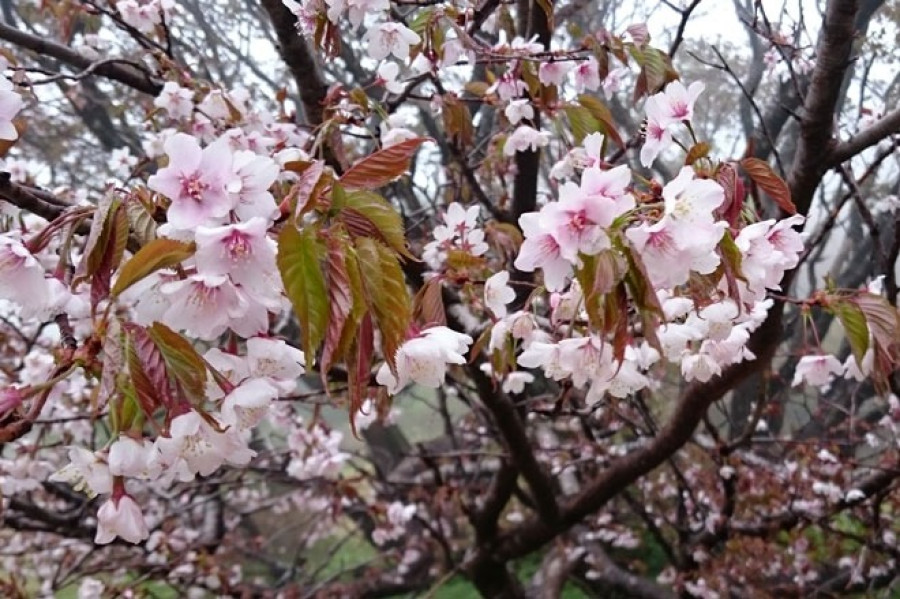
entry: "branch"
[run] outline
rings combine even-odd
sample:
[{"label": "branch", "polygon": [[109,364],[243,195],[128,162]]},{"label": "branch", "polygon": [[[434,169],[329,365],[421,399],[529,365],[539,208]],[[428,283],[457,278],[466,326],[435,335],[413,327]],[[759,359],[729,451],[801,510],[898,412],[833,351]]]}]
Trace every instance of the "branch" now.
[{"label": "branch", "polygon": [[592,567],[599,575],[602,582],[625,592],[628,597],[644,599],[675,599],[676,595],[668,590],[630,572],[618,566],[602,548],[596,546],[591,549]]},{"label": "branch", "polygon": [[788,179],[792,197],[799,213],[807,215],[815,191],[819,184],[822,176],[831,163],[835,145],[834,132],[834,111],[839,99],[844,74],[848,68],[856,29],[855,22],[858,6],[857,0],[832,0],[828,3],[817,48],[817,58],[804,104],[797,151]]},{"label": "branch", "polygon": [[158,95],[162,90],[163,85],[161,81],[147,74],[140,69],[129,64],[107,60],[96,67],[94,62],[67,46],[33,35],[12,27],[4,23],[0,23],[0,38],[13,44],[33,51],[41,55],[52,57],[68,65],[85,71],[91,69],[93,73],[124,84],[138,91],[154,96]]},{"label": "branch", "polygon": [[852,158],[866,149],[875,145],[884,139],[896,134],[900,133],[900,108],[896,108],[871,125],[847,141],[837,144],[832,151],[829,166],[836,166],[843,162]]},{"label": "branch", "polygon": [[41,217],[49,221],[56,219],[70,206],[52,194],[44,190],[19,184],[12,181],[10,173],[3,170],[0,174],[0,198],[25,211]]}]

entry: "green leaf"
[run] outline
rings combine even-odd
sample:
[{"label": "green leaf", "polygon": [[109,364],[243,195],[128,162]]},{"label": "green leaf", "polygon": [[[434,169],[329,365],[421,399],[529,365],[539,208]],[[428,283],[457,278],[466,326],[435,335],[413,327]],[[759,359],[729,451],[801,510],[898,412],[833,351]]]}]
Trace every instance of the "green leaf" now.
[{"label": "green leaf", "polygon": [[287,295],[290,300],[301,327],[302,343],[306,358],[306,367],[311,371],[317,349],[324,339],[328,318],[328,294],[321,266],[325,253],[324,247],[318,239],[314,228],[308,227],[301,232],[290,224],[286,224],[282,230],[278,240],[277,262]]},{"label": "green leaf", "polygon": [[204,401],[206,397],[206,388],[207,374],[205,362],[188,340],[162,323],[156,322],[148,329],[148,333],[158,349],[162,358],[165,363],[167,372],[176,380],[188,396],[198,403]]},{"label": "green leaf", "polygon": [[608,107],[597,98],[586,94],[582,94],[578,96],[578,102],[589,111],[593,118],[597,120],[604,135],[613,140],[619,147],[624,148],[625,144],[615,127],[615,121]]},{"label": "green leaf", "polygon": [[792,201],[789,186],[773,170],[767,162],[753,157],[741,159],[740,164],[754,182],[783,210],[789,214],[796,214],[796,207]]},{"label": "green leaf", "polygon": [[143,247],[129,260],[122,266],[117,280],[111,291],[113,296],[117,296],[134,284],[156,271],[162,269],[177,265],[194,254],[195,250],[195,244],[163,238],[153,240]]},{"label": "green leaf", "polygon": [[586,136],[600,130],[600,123],[593,117],[588,109],[581,106],[571,104],[564,107],[564,111],[569,121],[571,131],[577,144],[581,144]]},{"label": "green leaf", "polygon": [[433,140],[425,137],[417,137],[379,150],[357,162],[340,178],[340,182],[346,190],[357,189],[374,190],[386,185],[409,170],[411,159],[422,143]]},{"label": "green leaf", "polygon": [[396,352],[404,341],[412,316],[409,294],[405,282],[403,272],[396,256],[390,249],[376,241],[368,238],[359,238],[356,242],[357,255],[363,275],[363,282],[366,298],[381,333],[381,350],[393,372],[396,368],[395,362]]},{"label": "green leaf", "polygon": [[408,250],[403,221],[397,210],[386,200],[378,194],[370,191],[356,191],[345,194],[345,208],[341,211],[339,216],[353,237],[370,237],[380,241],[408,259],[416,260]]},{"label": "green leaf", "polygon": [[834,313],[842,324],[857,364],[861,364],[869,345],[869,332],[865,314],[855,302],[848,300],[838,300],[831,304]]}]

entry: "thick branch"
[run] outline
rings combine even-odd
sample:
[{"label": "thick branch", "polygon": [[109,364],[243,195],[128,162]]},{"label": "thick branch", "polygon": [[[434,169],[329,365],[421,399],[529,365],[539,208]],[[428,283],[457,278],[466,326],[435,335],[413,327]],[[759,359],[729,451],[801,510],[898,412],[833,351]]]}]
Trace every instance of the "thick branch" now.
[{"label": "thick branch", "polygon": [[855,156],[868,148],[893,135],[900,133],[900,108],[896,108],[846,142],[839,143],[833,150],[831,156],[830,166],[835,166]]},{"label": "thick branch", "polygon": [[93,68],[93,72],[97,75],[123,83],[136,90],[155,96],[161,92],[163,84],[138,68],[126,63],[116,63],[105,61],[101,66],[93,67],[93,61],[67,46],[33,35],[12,27],[4,23],[0,23],[0,38],[18,46],[31,50],[41,55],[54,58],[66,64],[82,70]]},{"label": "thick branch", "polygon": [[844,74],[849,66],[854,36],[856,31],[855,23],[858,6],[857,0],[832,0],[827,7],[817,48],[817,58],[803,110],[798,147],[788,180],[794,202],[801,215],[808,212],[814,193],[820,182],[823,174],[831,163],[835,145],[834,132],[834,111],[839,99]]}]

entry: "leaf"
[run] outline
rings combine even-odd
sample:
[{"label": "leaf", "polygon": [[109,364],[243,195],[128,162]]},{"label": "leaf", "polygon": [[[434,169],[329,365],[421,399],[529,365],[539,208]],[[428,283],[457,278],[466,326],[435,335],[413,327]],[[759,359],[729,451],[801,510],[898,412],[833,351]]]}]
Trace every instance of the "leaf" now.
[{"label": "leaf", "polygon": [[129,232],[129,226],[124,206],[120,202],[115,202],[111,212],[105,221],[98,245],[100,250],[93,255],[99,256],[99,262],[88,266],[88,270],[94,269],[89,275],[91,282],[91,304],[93,311],[101,301],[109,296],[112,274],[121,261],[125,251]]},{"label": "leaf", "polygon": [[689,150],[685,158],[684,165],[688,166],[700,159],[708,156],[710,149],[709,143],[705,142],[700,142],[693,145]]},{"label": "leaf", "polygon": [[199,404],[206,399],[206,388],[207,374],[205,362],[188,340],[162,323],[156,322],[148,330],[149,335],[158,349],[166,366],[167,371],[179,384],[189,397]]},{"label": "leaf", "polygon": [[547,31],[554,31],[554,13],[553,0],[536,0],[538,5],[540,6],[544,13],[546,17],[546,21]]},{"label": "leaf", "polygon": [[[128,323],[123,326],[126,332],[125,357],[131,384],[135,393],[135,398],[143,413],[150,418],[159,407],[163,405],[160,392],[168,387],[166,371],[159,352],[143,327],[132,323]],[[120,421],[119,425],[123,431],[131,427],[132,422]]]},{"label": "leaf", "polygon": [[472,120],[472,115],[462,101],[454,94],[445,94],[442,98],[442,113],[444,128],[446,133],[450,140],[458,146],[467,146],[472,144],[474,137],[474,128]]},{"label": "leaf", "polygon": [[195,250],[195,243],[187,243],[165,238],[159,238],[153,240],[144,246],[128,261],[122,266],[117,280],[111,291],[113,296],[117,296],[132,285],[158,270],[177,265],[194,254]]},{"label": "leaf", "polygon": [[124,348],[124,338],[121,325],[118,319],[112,318],[109,322],[102,348],[102,364],[101,375],[95,410],[100,411],[113,399],[116,391],[117,375],[124,370],[125,365]]},{"label": "leaf", "polygon": [[293,213],[295,217],[299,217],[315,208],[318,197],[317,190],[318,184],[324,172],[325,166],[324,161],[314,161],[308,168],[304,170],[297,181],[291,188],[283,202],[287,202],[288,213]]},{"label": "leaf", "polygon": [[342,359],[339,351],[342,335],[353,305],[352,289],[347,267],[343,244],[338,236],[331,236],[327,243],[327,257],[325,267],[326,273],[328,300],[328,319],[324,339],[324,343],[320,365],[320,374],[324,388],[328,389],[327,373],[335,361]]},{"label": "leaf", "polygon": [[382,352],[392,371],[396,373],[395,359],[397,351],[404,341],[412,318],[411,305],[402,270],[394,253],[385,246],[369,238],[359,238],[356,242],[357,253],[362,273],[366,298],[381,333],[381,346]]},{"label": "leaf", "polygon": [[605,104],[595,97],[585,94],[578,95],[578,102],[589,111],[593,118],[599,122],[601,131],[615,143],[620,147],[624,148],[625,144],[615,127],[615,122],[609,109]]},{"label": "leaf", "polygon": [[854,357],[857,363],[861,365],[869,345],[869,332],[865,314],[855,302],[846,300],[838,300],[831,303],[833,311],[843,326]]},{"label": "leaf", "polygon": [[417,293],[413,301],[413,313],[415,321],[423,328],[430,326],[446,325],[446,315],[443,300],[443,287],[441,277],[435,276],[425,282],[425,283]]},{"label": "leaf", "polygon": [[119,208],[121,202],[110,194],[105,194],[100,200],[93,214],[89,231],[82,254],[82,258],[77,267],[72,282],[73,289],[82,282],[94,275],[100,267],[109,241],[110,228],[109,223],[111,215]]},{"label": "leaf", "polygon": [[775,173],[767,162],[753,157],[741,159],[740,164],[754,182],[784,211],[792,215],[797,213],[796,207],[792,201],[789,186]]},{"label": "leaf", "polygon": [[316,351],[324,338],[328,319],[328,295],[326,290],[325,279],[320,263],[324,257],[324,249],[313,228],[306,228],[301,232],[288,223],[282,230],[278,240],[277,262],[287,295],[290,300],[301,327],[302,344],[306,359],[306,368],[311,371]]},{"label": "leaf", "polygon": [[348,169],[340,179],[340,183],[347,189],[360,189],[371,190],[383,187],[408,171],[411,159],[421,144],[427,141],[433,141],[429,138],[419,137],[404,141],[377,151],[361,160]]},{"label": "leaf", "polygon": [[370,237],[380,241],[408,259],[415,260],[408,248],[402,218],[396,209],[386,200],[378,194],[370,191],[354,191],[345,195],[345,208],[340,212],[339,216],[353,237]]},{"label": "leaf", "polygon": [[586,136],[600,130],[600,123],[592,116],[589,110],[581,106],[571,104],[564,107],[564,111],[569,121],[571,131],[575,139],[576,144],[581,144]]},{"label": "leaf", "polygon": [[355,418],[367,396],[368,386],[374,352],[374,333],[371,315],[367,313],[363,318],[350,356],[348,360],[348,390],[350,423],[353,434],[358,438],[355,422]]}]

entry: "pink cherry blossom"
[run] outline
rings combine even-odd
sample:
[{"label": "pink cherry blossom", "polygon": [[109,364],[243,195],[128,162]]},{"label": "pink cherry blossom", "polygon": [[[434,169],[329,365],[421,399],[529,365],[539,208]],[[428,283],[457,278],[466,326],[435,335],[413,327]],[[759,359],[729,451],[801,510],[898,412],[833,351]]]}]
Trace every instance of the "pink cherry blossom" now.
[{"label": "pink cherry blossom", "polygon": [[585,61],[580,62],[575,68],[573,73],[576,91],[580,93],[584,91],[595,91],[600,87],[601,83],[599,76],[599,65],[594,57],[590,57]]},{"label": "pink cherry blossom", "polygon": [[278,389],[265,379],[256,378],[246,380],[234,389],[223,399],[221,412],[223,424],[234,427],[238,431],[245,431],[253,428],[267,415],[270,404],[278,396]]},{"label": "pink cherry blossom", "polygon": [[204,224],[210,219],[224,217],[232,207],[232,202],[225,187],[232,181],[232,155],[226,141],[214,143],[201,150],[200,145],[193,136],[177,132],[165,142],[165,148],[170,164],[148,179],[148,187],[172,200],[167,215],[169,224],[178,229],[188,229]]},{"label": "pink cherry blossom", "polygon": [[21,306],[33,307],[37,304],[43,304],[49,292],[43,268],[39,262],[21,242],[8,234],[0,234],[0,299],[7,299]]},{"label": "pink cherry blossom", "polygon": [[279,210],[269,189],[275,182],[279,173],[279,166],[275,161],[267,156],[261,156],[250,150],[241,150],[234,153],[233,170],[233,178],[229,183],[228,190],[233,198],[233,209],[238,218],[245,221],[259,216],[270,223],[277,215]]},{"label": "pink cherry blossom", "polygon": [[829,354],[827,355],[810,355],[801,357],[795,369],[795,374],[792,382],[792,386],[797,386],[803,383],[819,387],[828,387],[835,376],[842,376],[844,368],[841,362],[834,356]]},{"label": "pink cherry blossom", "polygon": [[562,256],[560,244],[548,228],[548,223],[542,218],[541,213],[527,213],[520,216],[519,223],[525,238],[515,262],[515,268],[525,272],[532,272],[537,268],[541,268],[544,275],[544,284],[549,291],[560,291],[565,287],[566,281],[572,276],[572,264]]},{"label": "pink cherry blossom", "polygon": [[147,480],[155,480],[160,474],[160,467],[151,459],[155,450],[154,444],[148,439],[137,440],[126,435],[121,435],[110,447],[107,460],[110,474],[118,476]]},{"label": "pink cherry blossom", "polygon": [[371,27],[366,33],[364,39],[367,44],[369,56],[376,60],[382,60],[392,54],[400,60],[406,60],[409,56],[409,48],[420,43],[421,37],[413,31],[399,23],[393,22],[386,22]]},{"label": "pink cherry blossom", "polygon": [[97,514],[98,526],[94,542],[98,544],[107,544],[111,542],[117,537],[134,544],[140,543],[150,535],[140,507],[129,494],[122,494],[121,496],[108,499],[99,509]]},{"label": "pink cherry blossom", "polygon": [[230,429],[223,432],[218,431],[198,412],[192,410],[175,418],[170,425],[170,436],[161,436],[157,438],[156,443],[160,463],[167,468],[182,460],[190,478],[194,474],[206,476],[211,474],[225,463],[237,465],[246,465],[255,454],[238,435],[237,431]]},{"label": "pink cherry blossom", "polygon": [[164,109],[172,119],[178,120],[190,117],[194,109],[193,93],[190,89],[184,88],[174,82],[169,81],[164,84],[163,89],[154,101],[154,106]]},{"label": "pink cherry blossom", "polygon": [[531,126],[521,125],[507,138],[504,147],[504,155],[511,156],[518,152],[529,151],[535,151],[544,146],[548,145],[550,137],[549,133],[535,129]]},{"label": "pink cherry blossom", "polygon": [[198,226],[195,237],[197,246],[195,257],[199,273],[206,275],[229,275],[234,282],[249,287],[261,287],[272,284],[277,278],[277,268],[275,260],[276,247],[274,242],[267,237],[267,223],[263,218],[255,217],[243,223],[211,228]]},{"label": "pink cherry blossom", "polygon": [[8,79],[0,75],[0,139],[7,140],[14,140],[18,139],[18,132],[12,122],[16,115],[21,110],[23,103],[22,97],[15,92],[12,82]]},{"label": "pink cherry blossom", "polygon": [[569,61],[553,61],[541,63],[538,74],[540,82],[545,86],[554,85],[562,85],[567,75],[575,66],[573,62]]},{"label": "pink cherry blossom", "polygon": [[182,280],[171,281],[160,285],[160,292],[169,298],[170,305],[163,315],[163,321],[174,328],[188,331],[202,339],[213,339],[220,335],[232,324],[246,315],[249,306],[247,298],[236,289],[226,275],[201,275],[197,274]]}]

